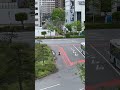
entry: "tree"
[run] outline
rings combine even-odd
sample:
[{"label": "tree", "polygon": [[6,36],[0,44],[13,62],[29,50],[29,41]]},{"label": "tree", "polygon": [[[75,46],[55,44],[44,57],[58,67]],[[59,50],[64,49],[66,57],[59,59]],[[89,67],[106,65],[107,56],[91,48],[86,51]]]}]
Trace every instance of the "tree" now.
[{"label": "tree", "polygon": [[61,8],[55,8],[52,13],[51,16],[51,20],[52,24],[58,28],[59,29],[63,28],[62,27],[63,24],[64,26],[65,16],[65,11]]},{"label": "tree", "polygon": [[49,33],[50,33],[50,38],[51,36],[51,32],[55,31],[54,30],[54,26],[51,24],[47,24],[47,28]]},{"label": "tree", "polygon": [[92,8],[92,21],[94,24],[95,20],[95,9],[100,9],[100,5],[99,0],[87,0],[85,1],[86,7],[86,11],[89,11],[90,9],[91,6]]},{"label": "tree", "polygon": [[82,27],[80,21],[74,21],[71,26],[75,28],[74,29],[78,30],[76,31],[81,31]]},{"label": "tree", "polygon": [[28,17],[27,13],[21,12],[20,13],[16,13],[15,16],[15,20],[17,21],[21,21],[21,23],[23,27],[24,30],[24,21],[28,19]]},{"label": "tree", "polygon": [[[107,12],[111,12],[112,8],[112,0],[100,0],[101,8],[101,12],[104,12],[105,19],[105,23],[107,23],[106,16],[107,16]],[[108,4],[108,2],[109,2],[109,3]]]},{"label": "tree", "polygon": [[18,7],[21,8],[29,8],[29,4],[30,0],[18,0]]},{"label": "tree", "polygon": [[120,12],[114,12],[112,15],[113,20],[118,22],[119,20],[120,22]]},{"label": "tree", "polygon": [[[85,1],[86,3],[86,11],[89,11],[91,8],[89,7],[92,7],[92,14],[93,22],[94,24],[94,18],[96,10],[96,8],[99,12],[99,13],[103,12],[105,16],[106,17],[107,13],[107,12],[111,12],[112,9],[116,8],[115,5],[114,5],[115,3],[119,3],[120,1],[118,0],[87,0]],[[112,8],[113,5],[115,6],[113,7]],[[106,21],[106,20],[105,18],[105,23]],[[117,6],[117,5],[116,4],[116,6]]]},{"label": "tree", "polygon": [[71,34],[72,29],[71,25],[72,26],[71,24],[66,24],[65,26],[70,32]]},{"label": "tree", "polygon": [[65,11],[61,8],[57,8],[53,9],[53,11],[51,15],[51,19],[54,20],[66,21],[65,20]]},{"label": "tree", "polygon": [[41,32],[41,34],[45,36],[43,37],[45,38],[46,33],[47,35],[46,31]]},{"label": "tree", "polygon": [[[10,43],[9,46],[5,43],[3,42],[4,43],[0,43],[0,56],[1,60],[4,60],[0,62],[0,86],[0,90],[1,90],[1,83],[3,83],[3,85],[7,88],[3,90],[7,90],[11,89],[10,86],[11,84],[11,87],[15,89],[24,90],[25,88],[29,88],[29,90],[32,90],[33,86],[32,87],[30,83],[28,82],[35,82],[33,81],[32,81],[34,76],[34,67],[33,69],[34,65],[34,57],[33,53],[34,49],[30,49],[32,48],[27,44],[23,43]],[[23,82],[24,84],[26,87],[23,87]],[[30,84],[29,86],[26,85]],[[1,68],[1,67],[5,67],[3,68]],[[15,86],[12,85],[15,84]],[[8,87],[7,85],[8,83]]]}]

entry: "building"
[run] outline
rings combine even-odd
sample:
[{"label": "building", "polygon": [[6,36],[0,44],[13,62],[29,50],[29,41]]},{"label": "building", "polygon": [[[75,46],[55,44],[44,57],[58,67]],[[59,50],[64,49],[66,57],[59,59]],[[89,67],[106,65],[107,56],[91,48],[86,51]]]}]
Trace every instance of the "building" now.
[{"label": "building", "polygon": [[33,24],[34,22],[34,16],[33,16],[30,14],[31,10],[32,9],[26,8],[20,8],[19,9],[17,0],[0,0],[0,24],[4,25],[2,24],[6,25],[7,24],[20,24],[20,22],[16,21],[15,18],[15,14],[17,13],[24,12],[28,14],[28,20],[27,20],[23,23],[28,24]]},{"label": "building", "polygon": [[45,21],[45,19],[50,17],[50,15],[55,7],[55,0],[35,0],[35,25],[41,27],[43,22]]},{"label": "building", "polygon": [[67,24],[71,23],[75,21],[81,21],[79,22],[84,23],[85,19],[85,0],[65,0],[65,15],[66,19],[65,23],[69,23]]},{"label": "building", "polygon": [[46,29],[42,29],[43,24],[46,20],[46,19],[50,18],[50,15],[55,7],[55,0],[35,0],[35,35],[36,37],[40,36],[44,36],[41,34],[41,32],[46,31],[47,35],[46,33],[46,36],[50,36],[50,34],[53,36],[55,36],[55,31],[51,32],[48,32],[50,31]]},{"label": "building", "polygon": [[58,8],[63,8],[64,10],[65,6],[65,0],[55,0],[55,7]]},{"label": "building", "polygon": [[[102,16],[104,15],[104,12],[101,12],[101,7],[100,6],[101,6],[101,2],[98,2],[97,0],[94,3],[98,4],[98,7],[95,7],[93,6],[93,4],[92,4],[93,2],[89,1],[89,2],[87,2],[89,4],[87,5],[87,9],[86,9],[86,15],[92,15],[94,13],[95,15],[101,15]],[[120,11],[120,0],[118,0],[114,2],[111,4],[111,10],[109,12],[106,12],[111,15],[113,13],[118,11]],[[94,8],[93,7],[94,7]]]},{"label": "building", "polygon": [[35,26],[41,26],[40,21],[40,5],[38,4],[40,4],[39,0],[35,0]]}]

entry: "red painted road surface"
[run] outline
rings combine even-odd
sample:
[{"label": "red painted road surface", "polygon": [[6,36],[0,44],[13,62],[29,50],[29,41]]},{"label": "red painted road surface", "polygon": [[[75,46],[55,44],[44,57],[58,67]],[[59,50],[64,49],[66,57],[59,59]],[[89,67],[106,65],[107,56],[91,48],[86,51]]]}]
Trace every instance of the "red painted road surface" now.
[{"label": "red painted road surface", "polygon": [[79,63],[84,63],[86,61],[84,60],[78,60],[74,62],[72,62],[65,51],[62,47],[59,47],[59,52],[61,52],[61,56],[63,60],[64,63],[69,66],[72,66]]}]

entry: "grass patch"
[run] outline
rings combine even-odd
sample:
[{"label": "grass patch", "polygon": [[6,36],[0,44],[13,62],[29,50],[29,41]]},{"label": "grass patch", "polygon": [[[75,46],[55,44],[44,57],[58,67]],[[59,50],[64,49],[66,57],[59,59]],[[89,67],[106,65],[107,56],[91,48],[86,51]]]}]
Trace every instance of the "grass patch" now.
[{"label": "grass patch", "polygon": [[51,74],[57,71],[56,65],[55,65],[54,61],[54,57],[51,50],[47,45],[43,44],[35,44],[35,77],[38,78],[42,78],[49,75],[50,74]]},{"label": "grass patch", "polygon": [[79,71],[79,75],[83,83],[85,82],[85,63],[81,63],[77,65],[77,67]]}]

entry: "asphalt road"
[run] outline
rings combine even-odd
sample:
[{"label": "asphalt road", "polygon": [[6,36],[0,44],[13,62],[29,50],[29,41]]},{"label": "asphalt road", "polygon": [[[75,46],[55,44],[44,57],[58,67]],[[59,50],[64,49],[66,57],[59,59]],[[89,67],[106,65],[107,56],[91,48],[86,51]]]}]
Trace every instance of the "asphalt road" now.
[{"label": "asphalt road", "polygon": [[[80,42],[82,42],[85,40],[83,39],[44,39],[46,40],[42,40],[42,43],[48,44],[51,48],[56,54],[57,59],[56,61],[56,65],[58,69],[59,69],[57,73],[51,74],[51,75],[46,77],[42,79],[39,79],[35,81],[35,90],[84,90],[84,85],[81,80],[78,74],[77,75],[78,71],[76,65],[78,63],[84,63],[84,57],[80,52],[80,47],[79,49]],[[61,54],[59,57],[58,53],[60,50]],[[37,40],[36,43],[38,43]]]},{"label": "asphalt road", "polygon": [[109,50],[109,41],[112,39],[120,39],[120,30],[116,29],[117,30],[113,29],[115,30],[87,30],[86,33],[86,58],[85,56],[86,64],[86,90],[99,90],[97,89],[103,86],[105,87],[120,86],[120,71],[119,69],[114,67],[110,62],[109,59],[110,61]]}]

